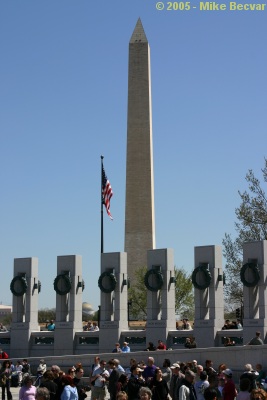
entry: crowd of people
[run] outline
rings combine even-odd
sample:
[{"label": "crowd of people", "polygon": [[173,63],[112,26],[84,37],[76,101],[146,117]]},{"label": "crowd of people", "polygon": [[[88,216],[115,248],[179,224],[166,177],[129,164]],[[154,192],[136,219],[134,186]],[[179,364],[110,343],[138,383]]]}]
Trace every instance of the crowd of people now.
[{"label": "crowd of people", "polygon": [[13,400],[10,388],[12,374],[17,371],[21,374],[22,378],[19,382],[19,400],[84,400],[91,390],[91,400],[104,400],[108,397],[112,400],[253,400],[267,400],[267,383],[266,374],[261,364],[256,364],[254,370],[251,364],[245,364],[243,373],[239,377],[239,385],[234,384],[232,371],[226,364],[221,364],[215,369],[212,360],[206,360],[205,365],[198,364],[196,359],[185,363],[178,361],[172,364],[166,357],[161,366],[156,365],[153,357],[148,357],[146,361],[138,361],[131,357],[130,364],[126,368],[121,365],[119,359],[113,358],[107,361],[97,356],[90,368],[90,374],[89,381],[84,379],[84,369],[80,362],[64,371],[57,365],[52,365],[49,369],[42,358],[37,369],[37,377],[32,378],[29,362],[25,359],[14,367],[8,359],[3,360],[0,372],[0,383],[2,390],[2,400]]},{"label": "crowd of people", "polygon": [[[84,400],[91,391],[91,400],[104,400],[108,398],[112,400],[267,400],[267,375],[260,364],[255,365],[255,369],[251,364],[246,364],[242,374],[233,381],[233,371],[225,364],[221,364],[215,369],[212,360],[206,360],[204,365],[198,364],[197,360],[186,362],[178,361],[172,364],[168,358],[164,359],[162,365],[156,365],[154,359],[151,355],[145,360],[138,361],[132,357],[127,367],[122,366],[118,358],[106,360],[96,356],[94,362],[90,367],[89,381],[84,379],[84,369],[81,362],[63,371],[57,364],[48,368],[45,360],[41,358],[35,378],[31,374],[31,369],[27,359],[19,360],[15,365],[8,359],[8,355],[0,349],[0,357],[2,364],[0,371],[0,384],[2,391],[2,400],[12,400],[11,385],[19,386],[19,400]],[[158,344],[158,350],[166,350],[165,344],[159,339]],[[154,344],[150,343],[148,348]],[[123,343],[127,347],[128,343]]]}]

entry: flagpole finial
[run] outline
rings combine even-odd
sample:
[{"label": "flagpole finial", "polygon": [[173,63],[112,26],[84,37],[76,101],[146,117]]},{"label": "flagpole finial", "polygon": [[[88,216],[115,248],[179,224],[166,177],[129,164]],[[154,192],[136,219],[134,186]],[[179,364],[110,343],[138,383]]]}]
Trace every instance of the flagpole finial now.
[{"label": "flagpole finial", "polygon": [[101,157],[102,161],[104,158],[104,156],[102,154]]}]

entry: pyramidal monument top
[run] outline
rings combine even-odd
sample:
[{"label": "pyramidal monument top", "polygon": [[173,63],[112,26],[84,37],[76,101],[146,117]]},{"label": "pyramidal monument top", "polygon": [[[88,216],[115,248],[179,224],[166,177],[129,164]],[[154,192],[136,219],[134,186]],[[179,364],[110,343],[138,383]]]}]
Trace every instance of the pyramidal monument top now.
[{"label": "pyramidal monument top", "polygon": [[143,27],[140,17],[137,22],[134,30],[130,40],[130,43],[144,42],[148,43],[148,41]]}]

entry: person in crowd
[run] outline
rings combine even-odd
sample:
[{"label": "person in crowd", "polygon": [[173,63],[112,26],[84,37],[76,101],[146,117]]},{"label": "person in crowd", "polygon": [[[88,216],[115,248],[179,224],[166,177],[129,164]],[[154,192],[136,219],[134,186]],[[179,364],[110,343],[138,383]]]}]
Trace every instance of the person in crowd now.
[{"label": "person in crowd", "polygon": [[249,393],[250,385],[250,380],[246,378],[245,378],[240,381],[239,389],[239,393],[237,395],[236,400],[250,400],[250,391]]},{"label": "person in crowd", "polygon": [[9,360],[5,360],[2,365],[1,369],[0,370],[0,384],[2,391],[2,400],[5,400],[5,392],[7,395],[7,400],[12,400],[12,395],[10,389],[10,381],[12,372],[11,368],[11,364]]},{"label": "person in crowd", "polygon": [[151,390],[147,387],[141,387],[139,391],[139,398],[142,400],[151,400],[152,396],[152,394]]},{"label": "person in crowd", "polygon": [[206,371],[209,377],[212,374],[217,374],[216,370],[213,367],[213,361],[208,359],[207,361],[206,359],[204,371]]},{"label": "person in crowd", "polygon": [[182,318],[182,328],[180,329],[185,330],[192,330],[192,328],[189,322],[188,318],[184,318],[183,320]]},{"label": "person in crowd", "polygon": [[210,387],[208,387],[204,392],[204,399],[207,400],[216,400],[217,398],[217,393],[215,389]]},{"label": "person in crowd", "polygon": [[170,382],[172,374],[172,371],[170,367],[171,365],[171,363],[169,359],[164,359],[163,364],[161,369],[162,373],[162,377],[166,382],[168,386],[168,390],[170,387]]},{"label": "person in crowd", "polygon": [[146,383],[150,383],[148,382],[154,377],[156,368],[157,368],[155,364],[154,366],[154,358],[152,357],[148,357],[147,364],[147,365],[144,370],[143,374],[144,380],[145,378]]},{"label": "person in crowd", "polygon": [[110,400],[116,400],[117,388],[118,381],[120,376],[120,374],[117,367],[119,360],[115,360],[113,359],[108,362],[110,369],[110,375],[108,381],[108,389],[110,396]]},{"label": "person in crowd", "polygon": [[93,322],[89,321],[83,326],[83,331],[91,331],[92,329],[92,323]]},{"label": "person in crowd", "polygon": [[243,329],[243,327],[240,319],[237,319],[237,329]]},{"label": "person in crowd", "polygon": [[93,372],[91,377],[92,391],[92,400],[104,400],[106,396],[106,384],[110,375],[108,370],[106,368],[106,361],[101,359],[99,368],[95,368]]},{"label": "person in crowd", "polygon": [[47,366],[44,359],[40,359],[40,361],[39,365],[37,369],[37,375],[36,379],[33,385],[38,387],[40,384],[44,374],[46,372]]},{"label": "person in crowd", "polygon": [[170,384],[170,388],[169,393],[170,397],[174,400],[178,400],[179,390],[181,383],[185,377],[185,375],[181,372],[180,365],[181,364],[175,363],[171,366],[172,374]]},{"label": "person in crowd", "polygon": [[208,376],[206,371],[202,371],[200,375],[200,380],[196,382],[195,382],[194,386],[197,398],[197,400],[204,400],[204,392],[206,388],[210,386],[208,379]]},{"label": "person in crowd", "polygon": [[31,374],[30,368],[30,364],[29,364],[27,359],[23,359],[22,362],[22,371],[23,375],[26,374]]},{"label": "person in crowd", "polygon": [[232,329],[230,320],[228,318],[226,321],[225,319],[224,327],[223,325],[222,330],[227,330]]},{"label": "person in crowd", "polygon": [[92,326],[93,324],[93,331],[99,331],[98,323],[95,321],[94,320]]},{"label": "person in crowd", "polygon": [[75,367],[72,367],[68,369],[68,375],[70,375],[74,380],[76,369]]},{"label": "person in crowd", "polygon": [[158,343],[157,350],[166,350],[166,345],[164,344],[162,340],[158,340]]},{"label": "person in crowd", "polygon": [[197,371],[195,377],[195,382],[199,380],[200,380],[200,373],[204,371],[204,367],[203,366],[199,364],[198,366],[197,364]]},{"label": "person in crowd", "polygon": [[119,391],[116,396],[116,400],[128,400],[128,396],[126,392],[124,391]]},{"label": "person in crowd", "polygon": [[253,391],[251,390],[257,388],[257,384],[256,380],[258,375],[258,372],[254,370],[253,369],[251,364],[247,364],[244,366],[245,370],[241,375],[240,378],[240,383],[242,379],[249,379],[250,383],[250,385],[249,392]]},{"label": "person in crowd", "polygon": [[196,375],[197,371],[197,360],[192,360],[191,368],[190,368]]},{"label": "person in crowd", "polygon": [[82,367],[78,367],[77,369],[76,367],[75,375],[73,379],[74,385],[76,386],[78,393],[78,400],[83,400],[87,397],[87,393],[85,392],[88,392],[92,389],[87,385],[86,384],[84,378],[83,380],[84,372],[84,371]]},{"label": "person in crowd", "polygon": [[236,394],[237,396],[237,391],[235,385],[235,384],[232,378],[232,371],[231,369],[227,369],[223,371],[223,373],[225,377],[225,383],[223,391],[223,399],[226,400],[235,400]]},{"label": "person in crowd", "polygon": [[123,347],[121,349],[123,353],[127,353],[130,352],[130,348],[127,342],[123,342]]},{"label": "person in crowd", "polygon": [[36,389],[36,393],[35,398],[37,400],[50,400],[50,393],[48,389],[44,387],[40,387]]},{"label": "person in crowd", "polygon": [[15,367],[15,373],[17,376],[18,380],[18,384],[20,387],[22,383],[23,371],[22,373],[23,369],[23,366],[20,360],[18,360]]},{"label": "person in crowd", "polygon": [[125,373],[125,371],[123,367],[121,365],[119,359],[114,359],[116,358],[112,359],[115,365],[115,369],[119,372],[119,375],[123,373]]},{"label": "person in crowd", "polygon": [[225,363],[221,363],[220,365],[219,363],[218,370],[218,378],[222,378],[225,379],[225,374],[224,376],[223,371],[227,369],[227,365]]},{"label": "person in crowd", "polygon": [[185,347],[191,349],[191,348],[195,348],[197,347],[195,339],[195,337],[191,336],[193,337],[187,338],[186,337],[186,341],[184,345]]},{"label": "person in crowd", "polygon": [[194,381],[195,375],[193,371],[189,370],[188,369],[185,373],[185,378],[182,380],[181,385],[179,389],[179,400],[196,400],[197,397],[196,394],[194,386]]},{"label": "person in crowd", "polygon": [[[129,379],[131,375],[131,373],[130,369],[132,365],[137,365],[137,363],[136,359],[132,358],[130,360],[130,365],[125,369],[125,373]],[[140,364],[138,365],[141,369],[143,367],[140,367]]]},{"label": "person in crowd", "polygon": [[48,331],[54,331],[55,329],[55,325],[54,320],[51,319],[49,323],[48,323],[46,327]]},{"label": "person in crowd", "polygon": [[258,330],[256,333],[256,336],[250,340],[247,344],[248,345],[262,345],[264,344],[260,336],[261,336],[261,334]]},{"label": "person in crowd", "polygon": [[156,348],[154,344],[152,343],[154,342],[149,342],[147,347],[146,350],[147,351],[156,351]]},{"label": "person in crowd", "polygon": [[7,328],[1,323],[0,324],[0,332],[7,332]]},{"label": "person in crowd", "polygon": [[43,377],[42,382],[41,382],[39,387],[48,389],[50,394],[50,400],[55,400],[57,391],[58,390],[58,386],[54,381],[54,375],[52,371],[51,370],[47,370],[43,375]]},{"label": "person in crowd", "polygon": [[235,341],[230,338],[231,337],[226,337],[224,340],[224,346],[227,347],[231,346],[235,346]]},{"label": "person in crowd", "polygon": [[255,369],[258,374],[258,376],[256,378],[256,382],[258,387],[260,387],[260,383],[261,384],[263,380],[265,380],[266,376],[266,372],[263,369],[262,364],[258,364],[260,363],[256,364],[256,365]]},{"label": "person in crowd", "polygon": [[55,382],[57,386],[56,397],[55,395],[55,400],[60,400],[61,395],[64,387],[63,388],[62,381],[62,376],[60,372],[61,372],[60,367],[57,365],[52,365],[51,370],[51,371],[53,374],[54,378],[54,382]]},{"label": "person in crowd", "polygon": [[143,370],[138,367],[137,365],[133,365],[131,368],[131,375],[128,382],[128,396],[129,400],[135,400],[139,399],[139,391],[141,387],[146,386],[145,381],[145,380],[142,375]]},{"label": "person in crowd", "polygon": [[63,400],[78,400],[78,393],[77,389],[74,384],[73,379],[70,375],[64,375],[62,378],[63,391],[62,391],[60,399]]},{"label": "person in crowd", "polygon": [[122,351],[120,347],[120,344],[119,343],[115,343],[115,347],[112,351],[112,353],[121,353]]},{"label": "person in crowd", "polygon": [[[219,391],[219,395],[216,397],[221,398],[223,397],[223,391],[225,383],[225,378],[218,378],[218,383],[217,390]],[[217,387],[214,384],[215,388]],[[211,384],[210,385],[211,387]]]},{"label": "person in crowd", "polygon": [[26,376],[23,381],[23,383],[19,391],[19,400],[35,400],[36,391],[36,387],[33,384],[33,378],[29,377],[31,376]]},{"label": "person in crowd", "polygon": [[117,400],[118,393],[121,392],[128,392],[128,380],[129,380],[127,375],[125,374],[121,374],[118,380],[116,387],[117,393],[116,398]]},{"label": "person in crowd", "polygon": [[0,350],[0,359],[8,359],[9,357],[7,353],[1,349]]},{"label": "person in crowd", "polygon": [[169,389],[167,383],[163,378],[162,376],[162,372],[160,368],[156,368],[154,377],[151,382],[152,394],[152,399],[155,400],[167,400],[168,398]]},{"label": "person in crowd", "polygon": [[265,390],[261,389],[253,389],[250,395],[250,400],[267,400],[267,392]]}]

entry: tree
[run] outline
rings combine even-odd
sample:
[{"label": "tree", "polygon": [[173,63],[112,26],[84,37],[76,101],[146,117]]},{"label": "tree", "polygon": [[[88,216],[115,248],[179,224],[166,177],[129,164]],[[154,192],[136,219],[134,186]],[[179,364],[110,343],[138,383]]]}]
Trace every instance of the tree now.
[{"label": "tree", "polygon": [[[194,302],[193,287],[191,279],[191,274],[187,274],[183,269],[175,269],[175,277],[176,281],[175,294],[175,310],[177,315],[184,316],[186,315],[189,319],[193,319],[194,313]],[[130,306],[129,305],[130,316],[133,318],[146,319],[147,315],[147,289],[144,283],[144,278],[147,271],[147,267],[139,267],[135,272],[135,279],[134,284],[132,284],[128,291]]]},{"label": "tree", "polygon": [[[234,308],[243,303],[243,287],[240,280],[240,270],[242,266],[242,251],[243,243],[247,241],[259,240],[263,240],[267,239],[267,196],[259,179],[256,178],[253,171],[249,170],[245,178],[248,183],[248,190],[242,193],[238,191],[241,200],[241,204],[235,211],[238,222],[235,223],[235,229],[237,233],[237,237],[233,240],[230,234],[225,234],[223,241],[224,249],[223,254],[226,259],[226,273],[225,296],[228,304],[232,304]],[[265,157],[265,164],[262,170],[263,180],[267,184],[267,160]]]}]

